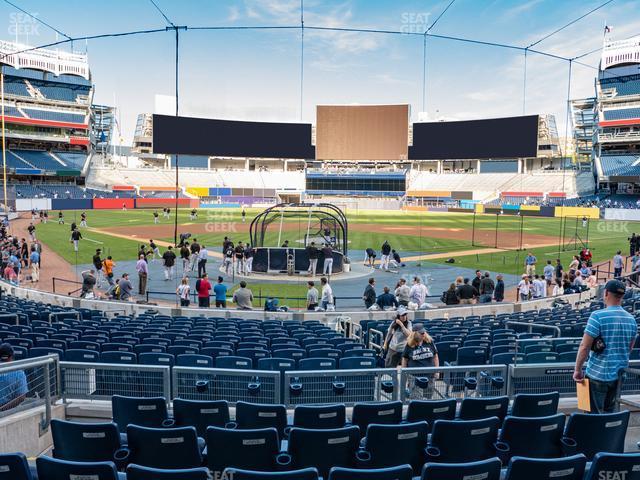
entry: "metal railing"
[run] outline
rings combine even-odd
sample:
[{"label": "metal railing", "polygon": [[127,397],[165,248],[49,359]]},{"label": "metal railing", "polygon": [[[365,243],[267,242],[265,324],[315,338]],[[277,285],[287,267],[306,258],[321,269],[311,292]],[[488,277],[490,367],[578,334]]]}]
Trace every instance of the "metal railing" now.
[{"label": "metal railing", "polygon": [[226,400],[232,403],[243,401],[258,403],[281,403],[281,376],[279,371],[240,370],[232,369],[185,367],[172,367],[172,386],[173,398],[179,398],[193,400]]},{"label": "metal railing", "polygon": [[51,406],[60,397],[59,382],[60,376],[58,355],[48,355],[48,356],[16,361],[0,364],[0,376],[3,380],[3,388],[0,388],[0,397],[4,399],[4,404],[0,405],[0,418],[31,408],[44,405],[45,411],[40,422],[40,433],[47,432],[52,417]]},{"label": "metal railing", "polygon": [[141,397],[154,397],[163,396],[167,399],[171,398],[170,367],[132,364],[116,364],[69,362],[60,362],[61,378],[63,398],[64,402],[75,399],[96,400],[110,400],[113,395]]}]

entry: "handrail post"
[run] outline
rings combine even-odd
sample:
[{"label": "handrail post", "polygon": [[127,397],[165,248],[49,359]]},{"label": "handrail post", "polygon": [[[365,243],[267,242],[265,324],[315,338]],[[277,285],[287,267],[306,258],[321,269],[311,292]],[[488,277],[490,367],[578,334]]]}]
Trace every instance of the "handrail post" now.
[{"label": "handrail post", "polygon": [[51,419],[51,390],[50,373],[51,375],[50,367],[50,363],[46,363],[44,366],[44,378],[45,400],[45,416],[41,421],[39,427],[39,432],[41,436],[48,431]]}]

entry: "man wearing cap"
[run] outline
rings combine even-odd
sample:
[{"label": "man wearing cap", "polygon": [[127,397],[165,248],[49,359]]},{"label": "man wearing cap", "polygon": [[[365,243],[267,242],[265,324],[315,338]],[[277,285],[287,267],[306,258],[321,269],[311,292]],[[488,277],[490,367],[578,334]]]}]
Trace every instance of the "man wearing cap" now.
[{"label": "man wearing cap", "polygon": [[386,351],[385,364],[385,368],[394,368],[400,365],[402,359],[402,355],[411,332],[412,324],[408,319],[407,309],[401,305],[397,310],[396,318],[389,327],[385,339],[382,350]]},{"label": "man wearing cap", "polygon": [[581,370],[586,361],[586,376],[589,380],[589,389],[591,409],[591,413],[611,413],[617,411],[618,407],[620,384],[620,379],[624,369],[628,366],[630,354],[635,342],[637,331],[637,324],[633,316],[624,310],[621,305],[625,291],[625,285],[620,280],[611,280],[605,285],[604,302],[607,308],[591,312],[578,352],[573,377],[576,382],[582,382],[585,376]]},{"label": "man wearing cap", "polygon": [[[29,390],[25,373],[21,370],[15,370],[7,373],[0,374],[0,411],[6,411],[19,405],[24,401]],[[0,364],[4,364],[14,360],[14,352],[13,347],[9,344],[5,343],[0,345]]]}]

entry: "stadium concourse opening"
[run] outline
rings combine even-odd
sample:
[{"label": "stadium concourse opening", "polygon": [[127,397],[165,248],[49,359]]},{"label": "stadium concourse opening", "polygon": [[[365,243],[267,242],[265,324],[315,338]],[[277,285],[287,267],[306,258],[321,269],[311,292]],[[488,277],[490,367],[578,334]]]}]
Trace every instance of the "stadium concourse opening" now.
[{"label": "stadium concourse opening", "polygon": [[323,273],[325,261],[330,253],[333,262],[329,274],[342,273],[345,269],[348,240],[348,224],[346,216],[342,210],[335,205],[326,203],[281,203],[266,209],[254,218],[250,226],[250,243],[255,249],[253,272],[262,273],[283,273],[292,274],[308,271],[310,267],[310,255],[307,247],[314,246],[318,249],[317,256],[316,273]]}]

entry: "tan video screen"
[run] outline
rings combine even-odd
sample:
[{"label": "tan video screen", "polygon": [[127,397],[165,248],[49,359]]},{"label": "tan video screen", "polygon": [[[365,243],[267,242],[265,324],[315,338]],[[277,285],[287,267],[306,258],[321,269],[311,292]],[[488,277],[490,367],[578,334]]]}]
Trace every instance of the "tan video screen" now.
[{"label": "tan video screen", "polygon": [[408,154],[409,105],[398,105],[334,106],[336,105],[317,106],[316,127],[316,159],[321,160],[407,160]]}]

